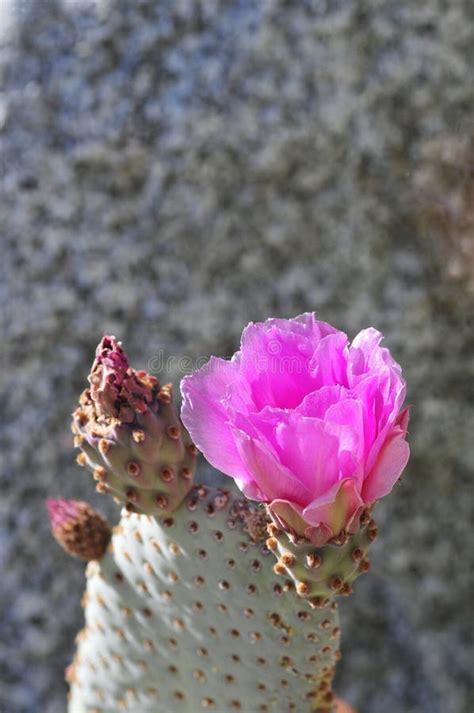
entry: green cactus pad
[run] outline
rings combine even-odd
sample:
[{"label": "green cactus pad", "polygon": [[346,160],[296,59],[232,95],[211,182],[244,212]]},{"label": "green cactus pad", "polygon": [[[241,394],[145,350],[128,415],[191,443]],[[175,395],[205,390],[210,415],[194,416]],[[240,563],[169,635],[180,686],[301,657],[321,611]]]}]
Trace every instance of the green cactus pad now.
[{"label": "green cactus pad", "polygon": [[119,526],[114,530],[109,549],[101,560],[89,563],[87,589],[84,600],[86,624],[78,639],[77,653],[68,673],[70,692],[69,713],[114,713],[131,710],[140,713],[197,713],[201,710],[252,713],[305,713],[310,711],[331,712],[333,704],[331,685],[335,662],[340,657],[337,603],[329,596],[320,608],[312,608],[296,593],[293,581],[274,573],[275,560],[263,539],[253,540],[264,533],[263,514],[237,495],[202,486],[193,489],[179,509],[170,515],[155,517],[123,511]]}]

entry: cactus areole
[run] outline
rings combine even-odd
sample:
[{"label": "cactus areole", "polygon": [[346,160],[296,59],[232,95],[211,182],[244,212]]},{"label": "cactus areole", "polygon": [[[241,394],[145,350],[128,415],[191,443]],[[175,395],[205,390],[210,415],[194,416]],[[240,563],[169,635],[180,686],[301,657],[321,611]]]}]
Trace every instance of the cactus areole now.
[{"label": "cactus areole", "polygon": [[[70,686],[69,713],[114,713],[128,710],[143,713],[196,713],[200,710],[288,713],[350,711],[331,690],[335,664],[341,655],[337,597],[351,594],[353,581],[369,568],[368,550],[378,531],[371,514],[375,502],[390,491],[408,461],[407,410],[401,410],[406,390],[400,368],[380,343],[381,335],[373,329],[362,331],[350,346],[345,335],[307,313],[292,320],[271,320],[245,328],[241,349],[230,361],[215,359],[183,381],[182,423],[173,405],[171,385],[161,386],[154,377],[131,368],[122,348],[113,337],[104,337],[97,350],[89,381],[72,419],[79,464],[92,471],[100,493],[109,493],[124,506],[119,524],[110,531],[103,518],[84,503],[73,501],[48,501],[54,537],[70,552],[89,560],[85,596],[85,626],[78,636],[76,655],[66,674]],[[197,444],[209,461],[233,479],[242,492],[194,484]]]}]

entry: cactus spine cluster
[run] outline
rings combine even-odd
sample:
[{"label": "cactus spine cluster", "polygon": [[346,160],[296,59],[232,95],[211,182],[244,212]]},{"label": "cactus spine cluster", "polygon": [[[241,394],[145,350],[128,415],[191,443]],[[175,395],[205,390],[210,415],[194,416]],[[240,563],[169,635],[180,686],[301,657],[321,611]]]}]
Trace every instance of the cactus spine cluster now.
[{"label": "cactus spine cluster", "polygon": [[[89,382],[72,419],[76,445],[80,450],[78,462],[92,471],[100,493],[110,492],[124,506],[119,524],[106,537],[101,516],[94,517],[82,506],[50,505],[53,533],[65,547],[65,535],[74,532],[72,553],[88,558],[86,592],[83,598],[86,625],[77,637],[77,652],[66,673],[70,686],[69,713],[115,713],[122,710],[143,713],[196,713],[200,710],[286,713],[332,713],[337,703],[331,687],[335,666],[341,655],[337,596],[350,594],[353,580],[368,568],[367,550],[377,531],[369,512],[363,515],[359,532],[349,537],[343,534],[321,548],[280,530],[265,510],[235,492],[193,483],[196,450],[173,408],[171,386],[161,387],[155,378],[132,369],[118,342],[106,336],[98,347]],[[91,548],[91,521],[102,532],[101,548]]]}]

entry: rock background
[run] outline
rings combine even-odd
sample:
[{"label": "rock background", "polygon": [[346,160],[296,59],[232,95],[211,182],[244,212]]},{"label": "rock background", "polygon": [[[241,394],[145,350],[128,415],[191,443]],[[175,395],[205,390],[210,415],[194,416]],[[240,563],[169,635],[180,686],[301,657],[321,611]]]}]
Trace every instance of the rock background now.
[{"label": "rock background", "polygon": [[[353,335],[368,323],[378,327],[405,370],[413,412],[411,435],[413,456],[400,487],[377,509],[381,535],[374,549],[372,574],[358,583],[355,596],[343,604],[345,656],[339,670],[338,689],[365,713],[473,713],[470,555],[472,511],[468,495],[474,461],[472,430],[472,273],[452,274],[446,267],[443,228],[423,220],[430,194],[419,190],[417,171],[427,173],[425,143],[473,134],[474,7],[471,0],[319,0],[309,1],[125,0],[101,3],[17,0],[14,28],[2,39],[0,112],[2,177],[1,345],[2,373],[0,542],[3,567],[0,591],[1,713],[63,713],[66,691],[62,675],[72,651],[74,634],[81,624],[82,565],[67,558],[50,539],[43,499],[52,493],[88,499],[112,514],[114,507],[96,497],[91,481],[74,464],[68,421],[97,343],[104,330],[120,337],[138,367],[164,368],[161,376],[176,383],[191,359],[234,352],[241,329],[249,321],[313,310]],[[470,173],[454,168],[451,189],[461,191]]]}]

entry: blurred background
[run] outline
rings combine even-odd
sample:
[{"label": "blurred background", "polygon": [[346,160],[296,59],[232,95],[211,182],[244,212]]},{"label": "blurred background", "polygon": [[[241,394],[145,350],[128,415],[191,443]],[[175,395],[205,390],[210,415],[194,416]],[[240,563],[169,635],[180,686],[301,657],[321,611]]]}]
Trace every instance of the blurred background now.
[{"label": "blurred background", "polygon": [[374,548],[372,573],[357,583],[355,596],[342,603],[344,657],[338,671],[338,689],[363,713],[473,713],[472,541],[474,229],[474,6],[471,0],[219,0],[0,0],[1,276],[1,335],[2,369],[0,542],[3,568],[0,586],[0,712],[8,713],[64,713],[66,690],[63,678],[82,619],[83,565],[65,556],[50,537],[44,503],[46,496],[86,498],[116,520],[117,508],[95,494],[92,481],[74,462],[69,421],[100,337],[105,331],[121,338],[136,367],[166,364],[158,378],[179,384],[182,357],[230,356],[247,321],[311,310],[353,336],[363,327],[375,325],[404,369],[413,406],[411,428],[412,458],[401,483],[377,511],[381,534]]}]

